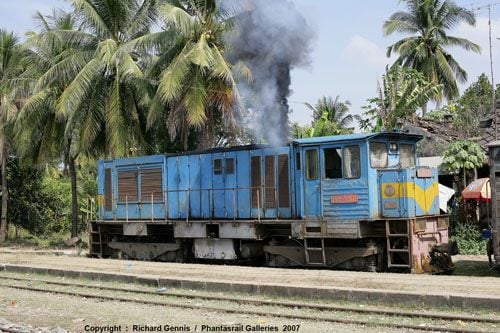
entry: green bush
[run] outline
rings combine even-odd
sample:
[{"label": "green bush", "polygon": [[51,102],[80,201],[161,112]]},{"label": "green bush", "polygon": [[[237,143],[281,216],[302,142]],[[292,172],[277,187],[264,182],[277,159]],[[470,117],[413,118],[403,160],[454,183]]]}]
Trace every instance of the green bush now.
[{"label": "green bush", "polygon": [[478,226],[469,222],[458,222],[451,238],[452,240],[456,241],[460,252],[460,254],[471,255],[486,255],[486,241],[482,239],[480,230],[479,230]]},{"label": "green bush", "polygon": [[20,227],[38,236],[56,233],[63,233],[68,231],[70,226],[70,186],[69,182],[65,182],[58,179],[54,179],[44,174],[44,172],[34,167],[21,165],[16,158],[10,158],[8,166],[9,204],[8,209],[8,220],[11,225]]}]

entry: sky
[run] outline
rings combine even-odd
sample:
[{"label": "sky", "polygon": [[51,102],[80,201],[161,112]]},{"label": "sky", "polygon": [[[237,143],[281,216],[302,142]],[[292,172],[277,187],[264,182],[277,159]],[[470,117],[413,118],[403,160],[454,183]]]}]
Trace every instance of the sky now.
[{"label": "sky", "polygon": [[[353,114],[363,113],[362,106],[367,104],[366,100],[376,96],[377,82],[385,70],[386,65],[391,64],[393,60],[386,57],[386,47],[402,37],[401,35],[384,36],[382,29],[383,22],[396,10],[405,10],[404,4],[397,0],[288,0],[293,2],[316,34],[312,44],[309,62],[305,67],[292,69],[292,94],[288,101],[292,110],[289,118],[302,124],[309,124],[313,118],[311,112],[303,103],[313,104],[323,96],[339,96],[342,101],[349,100],[352,105],[350,109]],[[466,38],[480,45],[483,51],[480,55],[457,49],[449,50],[467,72],[469,79],[467,83],[461,85],[462,92],[483,72],[489,75],[490,71],[488,32],[488,11],[484,6],[491,3],[493,57],[495,81],[500,83],[500,20],[500,0],[455,0],[457,4],[475,11],[477,20],[475,28],[461,23],[450,35]],[[21,38],[26,31],[36,29],[33,17],[37,10],[48,15],[53,7],[67,7],[65,0],[0,0],[0,28],[15,31]]]}]

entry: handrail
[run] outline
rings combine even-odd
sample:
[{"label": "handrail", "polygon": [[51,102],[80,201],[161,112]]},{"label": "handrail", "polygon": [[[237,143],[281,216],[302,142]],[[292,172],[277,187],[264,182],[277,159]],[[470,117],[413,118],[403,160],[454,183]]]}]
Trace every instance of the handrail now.
[{"label": "handrail", "polygon": [[236,219],[237,214],[238,212],[237,213],[236,200],[236,196],[235,191],[231,192],[233,193],[233,221],[237,220]]},{"label": "handrail", "polygon": [[[206,195],[200,195],[204,193],[208,194],[210,216],[203,218],[212,218],[215,214],[215,206],[214,197],[216,193],[232,191],[233,220],[236,220],[239,214],[237,200],[238,191],[249,191],[251,198],[255,190],[257,197],[257,207],[252,207],[257,209],[257,219],[260,224],[262,217],[261,209],[271,210],[275,211],[274,219],[279,219],[280,215],[280,208],[285,208],[289,209],[292,207],[280,207],[278,197],[278,186],[252,186],[248,187],[209,188],[208,188],[206,189],[171,189],[164,191],[155,191],[149,192],[149,200],[143,201],[142,199],[148,196],[147,193],[141,193],[141,195],[133,196],[138,200],[129,201],[129,194],[125,192],[125,202],[116,200],[116,206],[125,206],[125,216],[127,223],[130,217],[129,212],[130,205],[136,205],[149,204],[151,211],[150,219],[154,222],[154,204],[163,204],[165,208],[165,219],[167,222],[170,217],[169,212],[169,194],[185,194],[184,200],[176,200],[178,205],[177,209],[181,214],[181,209],[182,201],[186,202],[185,203],[186,223],[189,223],[189,219],[191,215],[191,192],[200,194],[199,207],[201,215],[206,211],[203,207],[203,198],[206,198]],[[263,191],[272,191],[274,198],[274,206],[266,208],[262,198]],[[227,202],[226,201],[228,197],[224,197],[226,216],[227,218]]]},{"label": "handrail", "polygon": [[151,208],[151,222],[154,222],[154,204],[153,200],[154,198],[154,194],[155,193],[151,192],[151,204],[150,202]]},{"label": "handrail", "polygon": [[257,214],[259,224],[261,222],[260,219],[260,191],[257,191]]},{"label": "handrail", "polygon": [[126,218],[126,222],[128,222],[128,194],[126,194],[125,197],[125,202]]}]

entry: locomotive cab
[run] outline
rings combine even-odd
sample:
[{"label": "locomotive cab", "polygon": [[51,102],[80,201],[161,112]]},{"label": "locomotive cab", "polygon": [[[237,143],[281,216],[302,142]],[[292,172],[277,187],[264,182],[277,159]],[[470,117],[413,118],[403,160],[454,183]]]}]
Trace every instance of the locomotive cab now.
[{"label": "locomotive cab", "polygon": [[397,133],[377,133],[294,140],[293,150],[296,161],[295,173],[297,178],[295,191],[301,205],[297,207],[299,215],[311,225],[318,224],[317,233],[308,232],[308,228],[301,228],[297,235],[306,239],[318,236],[336,239],[336,243],[342,242],[349,244],[355,239],[378,244],[376,253],[385,252],[388,268],[399,269],[409,269],[415,272],[437,272],[446,271],[452,268],[451,253],[448,237],[448,216],[440,214],[439,205],[438,176],[437,169],[416,165],[416,144],[422,136]]},{"label": "locomotive cab", "polygon": [[308,220],[331,218],[337,221],[359,220],[363,219],[370,220],[385,218],[406,218],[439,214],[437,169],[416,165],[416,143],[422,138],[416,135],[383,133],[379,134],[341,136],[296,140],[292,146],[295,168],[294,173],[297,180],[295,185],[296,201],[301,204],[297,206],[297,215]]}]

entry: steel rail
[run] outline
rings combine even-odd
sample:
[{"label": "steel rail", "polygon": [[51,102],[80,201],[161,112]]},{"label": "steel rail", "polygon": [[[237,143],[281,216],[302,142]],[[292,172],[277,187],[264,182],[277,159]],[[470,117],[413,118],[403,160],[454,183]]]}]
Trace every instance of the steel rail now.
[{"label": "steel rail", "polygon": [[200,295],[186,294],[177,292],[140,290],[134,289],[114,287],[98,285],[92,285],[80,283],[54,281],[48,280],[4,276],[0,276],[0,280],[9,280],[42,283],[52,285],[75,287],[112,291],[162,296],[167,296],[181,298],[199,299],[221,301],[228,301],[242,304],[265,305],[287,307],[316,310],[325,311],[331,311],[365,313],[392,316],[412,317],[426,319],[457,320],[468,322],[500,323],[500,318],[482,317],[448,314],[424,313],[418,313],[407,311],[387,310],[368,308],[361,308],[345,306],[330,305],[312,304],[296,302],[261,300],[249,298],[211,295]]},{"label": "steel rail", "polygon": [[[442,326],[424,326],[408,324],[375,322],[362,320],[350,319],[345,319],[326,317],[272,312],[243,309],[228,308],[220,307],[183,304],[176,302],[171,302],[148,300],[140,300],[135,298],[131,298],[91,294],[72,291],[50,290],[34,287],[28,287],[16,285],[8,285],[0,283],[0,287],[39,292],[44,293],[83,297],[81,298],[96,299],[150,305],[167,306],[181,308],[194,309],[210,311],[216,311],[228,313],[242,314],[272,317],[278,317],[290,319],[298,319],[312,321],[318,321],[329,322],[352,325],[361,325],[381,327],[388,327],[402,329],[410,329],[423,331],[450,332],[456,333],[460,332],[469,333],[484,332],[486,331],[473,330],[461,328],[454,328]],[[163,294],[154,293],[158,295]]]}]

